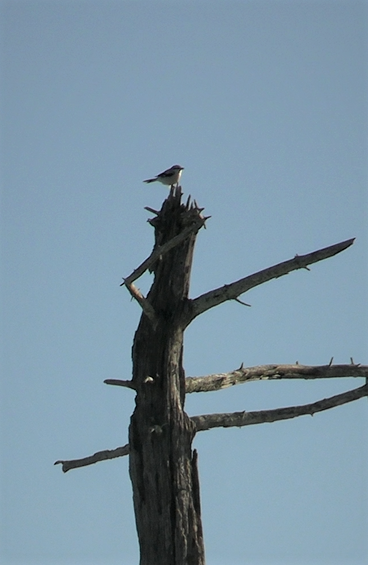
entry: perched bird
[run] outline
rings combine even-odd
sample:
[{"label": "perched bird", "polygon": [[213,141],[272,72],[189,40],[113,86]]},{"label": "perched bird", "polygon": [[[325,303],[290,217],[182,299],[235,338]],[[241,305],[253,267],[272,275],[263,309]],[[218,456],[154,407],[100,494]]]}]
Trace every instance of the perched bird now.
[{"label": "perched bird", "polygon": [[184,168],[179,165],[173,165],[172,167],[159,174],[155,177],[150,179],[145,180],[142,182],[149,183],[158,181],[165,185],[171,186],[176,184],[179,182],[182,172]]}]

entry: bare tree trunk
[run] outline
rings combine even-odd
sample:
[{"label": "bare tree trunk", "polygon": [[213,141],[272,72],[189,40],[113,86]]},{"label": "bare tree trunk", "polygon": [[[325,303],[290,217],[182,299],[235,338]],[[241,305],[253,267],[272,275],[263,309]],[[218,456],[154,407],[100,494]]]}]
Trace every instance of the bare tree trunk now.
[{"label": "bare tree trunk", "polygon": [[[54,464],[61,464],[64,471],[129,454],[129,468],[133,489],[134,508],[140,548],[140,565],[204,565],[204,550],[201,519],[197,453],[192,451],[192,442],[196,432],[219,427],[236,427],[288,419],[307,414],[312,414],[356,400],[368,394],[368,367],[356,364],[333,366],[333,358],[327,366],[311,367],[298,365],[267,365],[256,367],[240,367],[230,373],[185,379],[183,364],[183,336],[185,328],[200,314],[228,300],[235,300],[244,304],[238,297],[254,287],[298,269],[309,269],[309,265],[338,254],[353,245],[353,238],[280,263],[231,283],[209,291],[192,300],[188,298],[190,275],[196,234],[206,221],[196,204],[181,204],[181,187],[172,187],[169,196],[164,202],[160,212],[146,208],[156,216],[149,221],[155,230],[155,245],[151,255],[132,272],[122,283],[141,306],[143,312],[134,340],[132,352],[133,366],[132,380],[106,379],[106,383],[130,388],[136,392],[136,405],[129,428],[129,444],[113,450],[104,450],[78,460],[58,460]],[[308,404],[263,411],[210,414],[189,418],[184,409],[185,393],[217,390],[251,380],[295,378],[329,378],[353,377],[366,377],[366,384],[358,388]],[[154,272],[154,282],[146,298],[133,283],[149,269]]]},{"label": "bare tree trunk", "polygon": [[[183,353],[183,335],[185,324],[183,313],[188,293],[193,251],[197,233],[192,232],[184,241],[158,259],[153,266],[154,281],[147,297],[149,310],[143,312],[135,337],[132,351],[133,365],[133,381],[136,392],[136,404],[129,430],[129,466],[132,485],[136,522],[140,547],[140,565],[204,565],[204,550],[200,511],[199,484],[196,460],[196,454],[191,447],[195,431],[194,426],[184,410],[185,392],[185,376],[182,363]],[[181,187],[171,190],[160,211],[150,222],[155,227],[155,247],[161,246],[198,220],[201,211],[195,206],[181,204]]]}]

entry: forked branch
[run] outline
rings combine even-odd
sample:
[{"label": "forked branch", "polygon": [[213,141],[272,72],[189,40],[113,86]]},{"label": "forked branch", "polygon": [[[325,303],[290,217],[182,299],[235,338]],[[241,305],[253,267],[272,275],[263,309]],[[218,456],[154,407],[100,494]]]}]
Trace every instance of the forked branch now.
[{"label": "forked branch", "polygon": [[205,311],[226,301],[236,299],[242,294],[257,286],[275,278],[280,277],[298,269],[305,268],[309,265],[331,257],[343,251],[352,245],[355,238],[353,238],[342,242],[316,251],[305,255],[297,255],[292,259],[283,262],[265,269],[232,283],[210,291],[188,302],[187,325],[197,316]]}]

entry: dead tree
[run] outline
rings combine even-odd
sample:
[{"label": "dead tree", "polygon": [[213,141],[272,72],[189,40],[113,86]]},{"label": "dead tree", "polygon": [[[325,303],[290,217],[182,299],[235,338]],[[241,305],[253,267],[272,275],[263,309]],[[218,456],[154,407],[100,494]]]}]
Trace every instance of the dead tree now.
[{"label": "dead tree", "polygon": [[[136,403],[129,429],[129,444],[114,450],[105,450],[83,459],[59,462],[65,472],[70,469],[129,454],[129,468],[133,491],[134,506],[140,549],[140,565],[204,565],[204,547],[201,522],[199,486],[196,451],[192,449],[192,442],[196,432],[217,427],[242,426],[285,419],[305,414],[313,414],[368,395],[368,367],[354,364],[333,366],[332,360],[327,366],[313,367],[294,365],[271,365],[249,368],[242,367],[229,373],[186,379],[183,364],[183,337],[186,327],[201,313],[227,300],[241,301],[239,296],[255,286],[335,255],[353,245],[354,238],[302,256],[293,258],[192,299],[188,298],[193,251],[197,233],[205,224],[206,219],[195,202],[183,204],[181,187],[172,187],[160,211],[147,208],[155,216],[149,220],[155,231],[155,244],[152,254],[122,283],[142,308],[142,315],[134,339],[132,351],[133,371],[131,380],[106,379],[105,383],[131,388],[136,392]],[[366,383],[359,388],[310,404],[264,411],[206,415],[189,417],[184,410],[186,393],[217,390],[248,381],[271,379],[304,379],[350,377],[366,377]],[[133,283],[149,269],[155,277],[152,286],[146,298]]]}]

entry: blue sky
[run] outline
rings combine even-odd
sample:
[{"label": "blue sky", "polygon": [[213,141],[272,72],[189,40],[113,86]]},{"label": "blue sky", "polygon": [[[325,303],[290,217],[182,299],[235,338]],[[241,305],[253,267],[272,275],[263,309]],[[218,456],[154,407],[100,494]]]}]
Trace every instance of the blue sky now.
[{"label": "blue sky", "polygon": [[[1,178],[2,274],[1,481],[1,561],[4,565],[137,564],[138,554],[127,457],[63,474],[54,460],[77,458],[124,444],[135,400],[132,391],[105,386],[103,379],[131,377],[131,344],[141,311],[119,284],[152,250],[153,235],[144,206],[159,208],[168,191],[163,185],[144,185],[141,181],[178,162],[185,167],[181,181],[185,195],[191,194],[211,217],[197,239],[191,287],[191,297],[284,260],[356,236],[356,243],[341,255],[256,288],[242,297],[252,308],[229,302],[199,317],[185,333],[185,367],[188,377],[266,363],[326,364],[333,355],[335,363],[368,362],[367,253],[367,2],[358,1],[148,1],[16,1],[1,2]],[[367,401],[363,400],[317,415],[269,425],[202,432],[194,440],[199,456],[204,532],[208,565],[363,564],[367,561],[368,499]],[[341,381],[252,383],[221,392],[187,396],[188,414],[272,408],[310,402],[364,384],[360,378]],[[147,273],[138,283],[146,293],[152,278]]]}]

